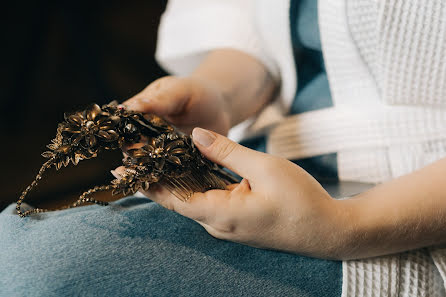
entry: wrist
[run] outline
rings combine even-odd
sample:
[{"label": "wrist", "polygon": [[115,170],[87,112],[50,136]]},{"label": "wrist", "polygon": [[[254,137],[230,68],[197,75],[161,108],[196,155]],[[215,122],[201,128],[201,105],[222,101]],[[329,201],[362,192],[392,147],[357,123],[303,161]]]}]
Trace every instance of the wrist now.
[{"label": "wrist", "polygon": [[343,214],[340,221],[341,223],[340,227],[343,231],[341,251],[339,255],[339,259],[348,260],[372,257],[390,253],[396,251],[391,251],[385,246],[393,240],[389,232],[392,220],[392,215],[382,208],[375,205],[371,204],[369,200],[359,194],[359,196],[337,201]]},{"label": "wrist", "polygon": [[216,79],[211,76],[207,76],[198,72],[191,74],[188,78],[197,89],[194,93],[199,95],[203,101],[207,101],[211,98],[211,104],[214,108],[217,107],[220,112],[220,116],[214,120],[222,121],[226,125],[228,130],[233,126],[237,124],[235,121],[234,116],[236,112],[230,109],[231,105],[230,103],[230,99],[232,95],[226,84]]},{"label": "wrist", "polygon": [[329,256],[327,258],[338,260],[344,260],[356,258],[358,252],[359,240],[361,237],[362,232],[360,226],[360,218],[356,209],[357,205],[350,203],[351,201],[347,199],[343,200],[334,199],[332,198],[329,202],[329,221],[330,227],[327,236],[329,244],[328,249]]},{"label": "wrist", "polygon": [[229,111],[231,122],[231,127],[236,125],[256,114],[269,102],[272,100],[277,90],[277,83],[262,63],[253,57],[238,50],[222,49],[211,52],[194,71],[190,76],[203,79],[217,87],[222,96],[221,97]]}]

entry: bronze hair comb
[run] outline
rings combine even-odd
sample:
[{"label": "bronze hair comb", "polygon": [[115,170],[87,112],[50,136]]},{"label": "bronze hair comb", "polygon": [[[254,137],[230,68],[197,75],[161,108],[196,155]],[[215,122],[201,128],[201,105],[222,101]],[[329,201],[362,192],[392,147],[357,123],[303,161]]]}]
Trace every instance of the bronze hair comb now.
[{"label": "bronze hair comb", "polygon": [[114,101],[101,107],[96,104],[91,105],[88,109],[70,114],[64,114],[64,121],[58,125],[56,136],[47,147],[51,150],[43,152],[42,156],[48,159],[42,166],[33,182],[23,191],[17,203],[16,209],[18,214],[22,217],[35,213],[45,212],[50,210],[38,208],[22,211],[21,205],[29,191],[35,187],[45,171],[52,166],[59,170],[62,166],[66,167],[71,161],[76,166],[79,161],[93,158],[103,151],[121,149],[126,145],[138,143],[143,141],[147,143],[136,149],[131,149],[126,152],[128,156],[123,162],[125,169],[122,179],[115,179],[109,185],[97,186],[83,193],[76,202],[64,208],[69,208],[79,206],[86,203],[94,203],[105,206],[109,203],[92,199],[90,195],[95,192],[112,190],[112,194],[122,194],[126,195],[134,193],[141,189],[148,190],[151,184],[158,184],[166,188],[180,200],[185,201],[195,192],[202,192],[212,189],[225,189],[227,184],[237,182],[237,179],[218,165],[204,158],[194,145],[192,139],[158,116],[151,114],[144,115],[127,109],[123,106]]}]

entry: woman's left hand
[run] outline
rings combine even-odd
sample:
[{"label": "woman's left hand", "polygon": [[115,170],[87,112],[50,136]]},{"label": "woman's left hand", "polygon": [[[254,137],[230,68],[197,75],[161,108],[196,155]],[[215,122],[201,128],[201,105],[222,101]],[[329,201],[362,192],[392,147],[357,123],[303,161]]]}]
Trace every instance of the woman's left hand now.
[{"label": "woman's left hand", "polygon": [[193,132],[193,141],[205,157],[235,172],[244,178],[241,183],[228,186],[228,190],[210,190],[204,193],[196,193],[186,202],[181,201],[164,189],[150,192],[145,194],[158,203],[198,222],[213,236],[217,238],[241,243],[256,247],[293,252],[321,258],[336,258],[343,242],[343,229],[342,214],[336,200],[332,199],[317,181],[305,171],[290,161],[252,150],[235,143],[223,136],[207,130],[195,128]]}]

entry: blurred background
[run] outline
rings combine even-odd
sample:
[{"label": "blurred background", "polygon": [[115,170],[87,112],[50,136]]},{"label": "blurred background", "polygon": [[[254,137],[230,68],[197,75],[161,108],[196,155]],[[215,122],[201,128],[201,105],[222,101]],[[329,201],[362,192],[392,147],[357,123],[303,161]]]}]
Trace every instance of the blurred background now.
[{"label": "blurred background", "polygon": [[[1,109],[1,153],[0,211],[10,203],[15,202],[24,188],[31,182],[45,159],[40,156],[55,135],[57,124],[63,120],[63,113],[83,109],[92,102],[103,104],[114,100],[123,101],[143,89],[146,85],[165,74],[155,62],[154,57],[159,19],[165,7],[166,1],[137,0],[133,1],[42,1],[11,1],[2,8],[2,39],[0,51],[2,55],[0,87]],[[95,185],[109,183],[112,178],[110,171],[120,164],[120,152],[109,152],[96,159],[82,162],[77,167],[71,166],[57,171],[50,169],[35,191],[25,200],[36,206],[46,206],[50,200],[56,199],[62,204],[74,199],[85,190]]]}]

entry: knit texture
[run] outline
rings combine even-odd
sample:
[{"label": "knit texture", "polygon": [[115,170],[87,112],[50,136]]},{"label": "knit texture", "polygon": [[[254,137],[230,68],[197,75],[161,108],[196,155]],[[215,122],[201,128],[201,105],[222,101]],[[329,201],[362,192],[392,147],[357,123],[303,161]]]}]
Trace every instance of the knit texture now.
[{"label": "knit texture", "polygon": [[347,10],[350,30],[362,56],[371,70],[378,86],[382,100],[389,104],[397,104],[446,106],[446,3],[442,0],[421,1],[417,0],[398,0],[382,1],[362,0],[356,1],[348,0]]},{"label": "knit texture", "polygon": [[[338,121],[349,123],[358,128],[347,128],[343,137],[330,138],[334,142],[341,143],[338,152],[339,177],[343,180],[357,180],[382,182],[411,172],[446,156],[446,133],[445,126],[446,112],[445,108],[431,108],[445,100],[446,83],[439,83],[436,90],[425,92],[427,87],[434,88],[428,83],[444,80],[443,75],[433,63],[425,62],[431,60],[441,64],[443,58],[435,58],[444,54],[445,42],[440,42],[444,36],[435,41],[430,37],[417,35],[416,30],[426,28],[442,28],[446,13],[438,1],[429,2],[398,0],[379,1],[367,0],[336,1],[320,0],[321,32],[328,74],[332,89],[332,95],[339,110],[354,110],[365,124],[361,127],[354,117],[334,118],[333,125]],[[343,296],[445,296],[445,250],[440,248],[418,250],[384,257],[344,262]],[[442,19],[428,17],[428,10],[421,9],[418,4],[438,11],[443,15]],[[415,18],[426,23],[420,27],[415,25],[410,16],[423,14]],[[356,144],[348,140],[349,134],[359,140]],[[418,50],[411,48],[414,42]],[[434,31],[429,36],[439,33]]]}]

